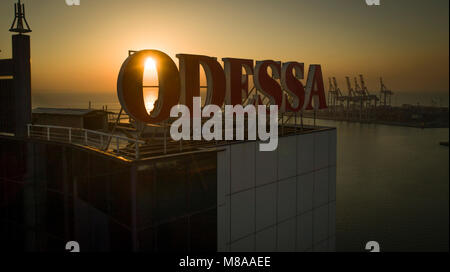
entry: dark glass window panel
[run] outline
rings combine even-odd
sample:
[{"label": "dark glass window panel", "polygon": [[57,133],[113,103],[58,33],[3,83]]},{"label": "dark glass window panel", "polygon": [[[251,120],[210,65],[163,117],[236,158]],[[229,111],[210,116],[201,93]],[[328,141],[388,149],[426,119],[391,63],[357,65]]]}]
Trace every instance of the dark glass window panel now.
[{"label": "dark glass window panel", "polygon": [[111,250],[114,251],[131,251],[132,249],[132,238],[131,231],[111,220],[110,221],[109,226],[110,232],[110,236]]},{"label": "dark glass window panel", "polygon": [[190,219],[190,250],[196,252],[200,251],[202,252],[209,251],[209,252],[217,250],[217,211],[214,207],[212,210],[191,216]]},{"label": "dark glass window panel", "polygon": [[19,225],[13,222],[8,222],[0,221],[0,234],[1,236],[0,251],[11,252],[20,252],[25,250],[25,242],[26,234],[24,229],[22,225]]},{"label": "dark glass window panel", "polygon": [[8,205],[7,201],[6,192],[6,182],[1,179],[0,180],[0,220],[5,219],[7,214],[6,215],[7,209],[7,205]]},{"label": "dark glass window panel", "polygon": [[90,205],[84,201],[79,199],[75,199],[74,208],[74,216],[75,220],[74,229],[74,240],[80,243],[80,245],[83,245],[83,251],[90,251],[92,248],[91,242],[92,240],[92,230],[91,209]]},{"label": "dark glass window panel", "polygon": [[186,214],[188,210],[188,195],[187,186],[185,178],[185,173],[184,169],[179,169],[166,167],[162,168],[158,167],[156,171],[156,181],[157,185],[156,190],[157,220],[162,221],[181,216]]},{"label": "dark glass window panel", "polygon": [[5,178],[6,176],[6,170],[8,166],[8,157],[6,156],[7,154],[7,143],[1,139],[0,140],[0,178]]},{"label": "dark glass window panel", "polygon": [[61,239],[65,238],[65,223],[64,198],[62,194],[49,191],[47,191],[46,214],[46,227],[47,231],[50,235],[55,236]]},{"label": "dark glass window panel", "polygon": [[[90,170],[89,172],[91,176],[104,175],[110,174],[117,170],[116,166],[115,168],[115,163],[111,162],[110,159],[108,159],[102,156],[90,155],[90,162],[89,166]],[[106,141],[106,136],[105,138],[105,143]],[[112,168],[110,164],[112,164]]]},{"label": "dark glass window panel", "polygon": [[188,187],[189,196],[188,197],[189,201],[188,205],[189,209],[188,212],[192,213],[204,210],[213,207],[217,206],[217,171],[216,160],[217,154],[211,154],[197,155],[185,161],[186,171],[187,171],[186,180]]},{"label": "dark glass window panel", "polygon": [[46,251],[55,252],[64,252],[65,250],[65,246],[66,242],[65,240],[58,237],[55,237],[51,235],[48,235],[47,238],[47,246]]},{"label": "dark glass window panel", "polygon": [[5,171],[3,175],[7,178],[18,181],[23,181],[23,177],[25,173],[26,157],[24,144],[15,141],[11,141],[6,144],[5,150],[5,155],[4,153],[6,165],[3,166]]},{"label": "dark glass window panel", "polygon": [[72,158],[71,163],[72,161],[73,177],[76,178],[83,177],[87,177],[89,173],[89,155],[86,151],[82,151],[74,148],[71,153],[72,153]]},{"label": "dark glass window panel", "polygon": [[137,225],[139,229],[147,228],[153,226],[154,220],[155,215],[154,210],[156,203],[154,191],[155,191],[155,186],[153,176],[154,172],[153,169],[143,171],[139,171],[136,191],[137,195]]},{"label": "dark glass window panel", "polygon": [[87,176],[78,176],[80,177],[76,177],[74,181],[75,182],[76,190],[76,197],[84,201],[88,201],[89,199],[89,180]]},{"label": "dark glass window panel", "polygon": [[10,250],[9,246],[10,240],[9,242],[10,237],[8,231],[8,222],[5,220],[1,218],[0,219],[0,252],[4,251],[8,251]]},{"label": "dark glass window panel", "polygon": [[96,208],[106,213],[109,212],[109,197],[108,195],[111,175],[108,175],[103,176],[91,177],[89,181],[89,199],[90,199],[89,203]]},{"label": "dark glass window panel", "polygon": [[110,247],[109,218],[106,214],[95,208],[91,207],[89,212],[90,218],[90,225],[91,225],[90,229],[92,233],[91,238],[92,250],[98,252],[102,252],[109,251]]},{"label": "dark glass window panel", "polygon": [[111,189],[110,193],[111,201],[111,210],[110,214],[114,219],[127,226],[131,226],[131,194],[130,175],[129,168],[120,171],[113,175],[111,181]]},{"label": "dark glass window panel", "polygon": [[63,191],[63,153],[62,147],[54,145],[47,145],[47,188],[61,192]]},{"label": "dark glass window panel", "polygon": [[74,200],[72,196],[68,196],[65,200],[65,204],[67,205],[67,210],[65,216],[66,216],[65,220],[66,225],[65,228],[66,234],[65,232],[65,237],[67,237],[67,240],[71,240],[69,241],[75,240],[75,222],[76,224],[75,217],[75,213]]},{"label": "dark glass window panel", "polygon": [[157,251],[189,251],[188,222],[188,218],[183,218],[167,223],[158,226],[157,239]]},{"label": "dark glass window panel", "polygon": [[23,212],[24,208],[24,185],[12,182],[6,182],[7,191],[6,189],[7,195],[6,194],[8,208],[7,217],[14,222],[19,224],[23,224],[24,222]]},{"label": "dark glass window panel", "polygon": [[140,231],[138,237],[139,251],[150,252],[156,251],[155,250],[155,241],[154,236],[155,238],[155,232],[153,228],[147,228],[147,229]]},{"label": "dark glass window panel", "polygon": [[189,188],[189,212],[195,212],[216,206],[217,204],[217,181],[216,172],[210,171],[205,171],[201,173],[194,173],[190,178],[188,182]]}]

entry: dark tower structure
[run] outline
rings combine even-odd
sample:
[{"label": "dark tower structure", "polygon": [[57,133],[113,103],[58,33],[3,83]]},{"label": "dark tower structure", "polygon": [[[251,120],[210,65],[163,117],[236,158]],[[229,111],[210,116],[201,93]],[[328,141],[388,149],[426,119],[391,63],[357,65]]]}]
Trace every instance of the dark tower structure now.
[{"label": "dark tower structure", "polygon": [[25,18],[25,8],[23,3],[19,0],[15,5],[15,15],[13,23],[9,31],[18,34],[12,35],[12,59],[0,59],[0,76],[7,78],[0,79],[0,132],[14,133],[18,137],[24,137],[27,133],[27,124],[31,123],[31,74],[30,51],[30,36],[23,34],[32,32]]}]

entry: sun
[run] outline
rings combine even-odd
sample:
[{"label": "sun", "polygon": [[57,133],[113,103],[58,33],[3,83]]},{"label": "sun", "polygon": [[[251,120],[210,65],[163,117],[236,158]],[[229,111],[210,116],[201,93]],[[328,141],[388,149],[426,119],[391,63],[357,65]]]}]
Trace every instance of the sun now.
[{"label": "sun", "polygon": [[144,100],[145,106],[147,110],[148,114],[149,113],[154,109],[156,100],[157,100],[157,93],[155,92],[150,91],[145,95]]},{"label": "sun", "polygon": [[154,109],[158,96],[158,79],[156,61],[152,58],[148,57],[145,61],[144,70],[144,101],[148,114]]},{"label": "sun", "polygon": [[147,58],[145,62],[145,70],[155,71],[156,69],[156,61],[152,58]]}]

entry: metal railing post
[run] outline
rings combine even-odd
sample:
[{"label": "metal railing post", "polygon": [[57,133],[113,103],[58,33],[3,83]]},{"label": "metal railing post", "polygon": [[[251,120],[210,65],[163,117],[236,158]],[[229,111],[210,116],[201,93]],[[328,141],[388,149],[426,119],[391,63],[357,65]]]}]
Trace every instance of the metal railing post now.
[{"label": "metal railing post", "polygon": [[[117,148],[116,152],[117,154],[121,153],[120,148],[120,141],[126,141],[127,145],[126,151],[128,148],[128,143],[135,143],[135,155],[136,159],[140,159],[140,144],[145,144],[145,142],[140,140],[137,138],[130,138],[119,135],[108,134],[103,132],[86,129],[80,129],[76,128],[68,127],[45,125],[40,125],[26,124],[28,137],[32,137],[33,131],[32,132],[33,127],[39,128],[43,129],[38,132],[37,136],[43,139],[47,139],[49,141],[67,141],[71,144],[76,143],[83,143],[87,146],[96,147],[100,144],[102,147],[105,143],[105,136],[108,139],[106,143],[105,151],[108,151],[110,140],[113,144],[114,138],[116,139],[116,144]],[[54,139],[52,139],[51,134],[51,129],[58,130],[64,130],[61,134],[54,132]],[[95,136],[91,139],[92,143],[89,143],[88,132]],[[167,139],[165,139],[165,153],[167,150]],[[64,131],[68,131],[68,138],[66,138]],[[74,136],[73,134],[74,128],[77,132]],[[167,137],[167,132],[165,129],[164,133]],[[124,154],[129,154],[129,152],[125,151]],[[114,153],[113,149],[110,153]],[[96,140],[98,136],[100,139]]]},{"label": "metal railing post", "polygon": [[164,154],[168,153],[167,152],[167,147],[166,132],[166,123],[163,124],[164,132]]},{"label": "metal railing post", "polygon": [[139,151],[139,145],[137,140],[136,139],[135,146],[135,150],[136,154],[135,155],[136,159],[139,159],[140,156]]}]

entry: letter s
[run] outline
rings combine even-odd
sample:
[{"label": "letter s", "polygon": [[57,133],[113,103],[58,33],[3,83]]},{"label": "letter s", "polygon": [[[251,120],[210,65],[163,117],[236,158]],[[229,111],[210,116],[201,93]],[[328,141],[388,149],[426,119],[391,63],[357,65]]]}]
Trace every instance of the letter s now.
[{"label": "letter s", "polygon": [[[276,62],[272,60],[267,60],[265,61],[257,61],[256,64],[254,74],[254,83],[257,89],[270,99],[270,105],[277,105],[280,110],[282,103],[282,96],[283,96],[281,87],[275,79],[280,79],[281,73],[281,62]],[[272,70],[272,76],[270,76],[267,69],[270,67]]]},{"label": "letter s", "polygon": [[293,99],[292,104],[288,101],[287,96],[283,94],[283,102],[285,111],[290,112],[297,112],[301,110],[304,104],[305,96],[305,89],[303,85],[300,80],[304,78],[304,64],[296,62],[288,62],[282,64],[281,83],[283,88]]}]

